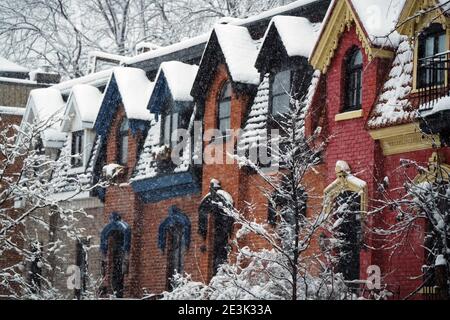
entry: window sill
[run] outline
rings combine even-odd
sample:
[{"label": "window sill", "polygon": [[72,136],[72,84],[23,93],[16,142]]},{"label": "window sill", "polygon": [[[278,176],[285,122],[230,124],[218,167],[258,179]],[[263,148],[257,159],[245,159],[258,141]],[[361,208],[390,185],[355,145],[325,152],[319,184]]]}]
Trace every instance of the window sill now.
[{"label": "window sill", "polygon": [[357,111],[353,111],[337,114],[335,117],[335,121],[337,122],[349,120],[353,119],[362,118],[363,116],[363,111],[361,110],[355,110]]}]

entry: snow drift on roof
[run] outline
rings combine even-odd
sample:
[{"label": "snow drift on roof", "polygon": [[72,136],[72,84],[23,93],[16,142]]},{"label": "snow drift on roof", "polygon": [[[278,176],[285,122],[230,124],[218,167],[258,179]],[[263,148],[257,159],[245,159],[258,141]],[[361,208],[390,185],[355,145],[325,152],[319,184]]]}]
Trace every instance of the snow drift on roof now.
[{"label": "snow drift on roof", "polygon": [[163,47],[140,54],[134,57],[128,58],[123,61],[124,64],[129,65],[137,63],[155,58],[169,54],[202,44],[207,42],[209,34],[206,33],[199,36],[181,41],[165,47]]},{"label": "snow drift on roof", "polygon": [[398,20],[406,0],[350,0],[359,17],[360,21],[365,29],[369,37],[369,39],[374,45],[379,46],[397,47],[401,39],[397,31],[394,31],[396,27]]},{"label": "snow drift on roof", "polygon": [[[114,77],[118,87],[127,116],[130,119],[150,121],[152,117],[150,113],[147,109],[147,105],[149,101],[153,88],[153,84],[147,77],[145,72],[141,69],[125,67],[118,67],[113,69],[112,77]],[[111,85],[111,83],[107,86]]]},{"label": "snow drift on roof", "polygon": [[46,88],[42,89],[35,89],[30,92],[30,98],[33,103],[35,114],[39,121],[45,121],[52,117],[57,115],[62,112],[65,104],[62,97],[61,93],[57,90],[52,88]]},{"label": "snow drift on roof", "polygon": [[191,65],[176,61],[171,61],[169,62],[162,62],[160,69],[160,74],[163,74],[167,82],[174,101],[193,101],[193,98],[190,93],[198,71],[198,66],[194,65]]},{"label": "snow drift on roof", "polygon": [[[287,12],[318,1],[319,0],[298,0],[293,2],[286,5],[277,7],[263,12],[259,14],[246,18],[242,19],[238,19],[228,18],[231,24],[242,25],[250,24],[257,21],[266,19],[276,15],[279,15]],[[226,21],[223,17],[221,21]]]},{"label": "snow drift on roof", "polygon": [[25,73],[29,72],[29,70],[21,66],[2,57],[0,57],[0,72],[4,72],[21,73]]},{"label": "snow drift on roof", "polygon": [[93,86],[97,86],[102,84],[106,84],[110,78],[113,69],[106,70],[90,74],[82,77],[69,80],[60,83],[52,86],[51,88],[57,89],[63,92],[71,90],[72,87],[78,84],[88,84]]},{"label": "snow drift on roof", "polygon": [[83,84],[73,86],[71,97],[75,100],[82,121],[87,122],[94,123],[97,117],[99,111],[102,98],[102,93],[96,88],[92,86]]},{"label": "snow drift on roof", "polygon": [[399,46],[387,80],[384,85],[377,103],[375,106],[368,123],[369,128],[376,129],[391,125],[402,124],[412,120],[415,116],[416,111],[412,106],[408,98],[412,88],[413,60],[413,50],[407,37],[403,37]]},{"label": "snow drift on roof", "polygon": [[268,29],[267,28],[266,37],[271,27],[274,26],[277,30],[283,43],[287,53],[291,57],[296,56],[309,57],[311,52],[313,49],[318,37],[318,30],[317,25],[312,24],[308,19],[302,17],[284,16],[277,16],[272,19]]},{"label": "snow drift on roof", "polygon": [[260,84],[260,76],[257,70],[254,66],[258,52],[257,48],[257,44],[252,38],[247,28],[238,26],[228,25],[216,25],[214,30],[226,61],[230,74],[234,82],[256,85]]}]

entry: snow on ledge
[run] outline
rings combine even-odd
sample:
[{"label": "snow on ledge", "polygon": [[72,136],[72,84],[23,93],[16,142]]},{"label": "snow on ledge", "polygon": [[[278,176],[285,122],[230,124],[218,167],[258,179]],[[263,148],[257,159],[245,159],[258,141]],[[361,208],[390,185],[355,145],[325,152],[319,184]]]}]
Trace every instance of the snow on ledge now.
[{"label": "snow on ledge", "polygon": [[23,116],[25,113],[25,108],[20,107],[16,107],[0,106],[0,115],[6,115],[19,116]]}]

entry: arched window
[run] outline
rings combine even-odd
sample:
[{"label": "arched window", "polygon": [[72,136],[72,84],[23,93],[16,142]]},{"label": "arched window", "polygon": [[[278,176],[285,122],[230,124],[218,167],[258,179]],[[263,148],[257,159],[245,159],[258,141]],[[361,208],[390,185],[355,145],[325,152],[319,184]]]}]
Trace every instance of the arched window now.
[{"label": "arched window", "polygon": [[129,122],[127,118],[124,118],[120,126],[118,138],[118,163],[121,165],[126,166],[128,161],[128,156],[129,134]]},{"label": "arched window", "polygon": [[446,59],[446,55],[439,55],[447,51],[447,43],[446,32],[440,24],[433,24],[428,28],[419,36],[418,53],[418,64],[417,87],[420,88],[437,85],[443,85],[445,78],[445,63],[438,60],[442,59],[443,62]]},{"label": "arched window", "polygon": [[326,244],[336,258],[334,266],[338,272],[342,273],[345,279],[349,281],[360,279],[360,252],[363,240],[363,232],[362,225],[363,215],[367,210],[367,201],[368,187],[366,182],[354,176],[351,172],[350,166],[344,161],[337,161],[335,170],[337,179],[324,190],[324,212],[330,215],[334,221],[331,231],[333,241],[326,241],[325,236],[321,239],[322,244]]},{"label": "arched window", "polygon": [[208,232],[208,218],[209,214],[213,220],[213,230],[209,231],[212,233],[212,251],[210,257],[211,265],[212,267],[211,274],[215,275],[221,265],[227,261],[230,248],[228,243],[231,235],[234,222],[233,218],[226,214],[226,208],[233,205],[233,200],[230,194],[221,189],[220,182],[216,180],[212,180],[210,187],[210,191],[206,197],[202,201],[199,208],[199,233],[206,239]]},{"label": "arched window", "polygon": [[360,253],[362,237],[361,232],[361,197],[356,192],[348,191],[342,191],[336,198],[334,202],[334,218],[336,221],[335,228],[337,243],[336,253],[338,257],[337,268],[337,272],[342,273],[345,280],[350,281],[359,279],[360,275]]},{"label": "arched window", "polygon": [[165,251],[167,246],[167,264],[166,289],[170,291],[172,288],[172,279],[176,273],[183,273],[184,269],[184,257],[185,251],[189,248],[191,235],[191,224],[189,218],[175,206],[172,206],[169,210],[169,216],[160,224],[159,231],[158,245],[161,250]]},{"label": "arched window", "polygon": [[218,128],[221,133],[224,137],[228,136],[229,132],[231,128],[231,109],[232,93],[232,89],[231,82],[228,81],[223,85],[218,103],[218,111],[217,116],[218,116],[217,120]]},{"label": "arched window", "polygon": [[363,57],[362,53],[360,49],[354,49],[348,54],[346,61],[346,75],[345,82],[346,80],[345,91],[346,98],[345,100],[344,111],[353,111],[361,109],[362,105],[362,79],[363,61]]},{"label": "arched window", "polygon": [[[123,297],[124,285],[124,277],[128,272],[128,267],[129,255],[131,247],[131,230],[127,223],[122,220],[121,216],[117,213],[113,212],[110,217],[110,223],[104,227],[101,233],[100,240],[100,248],[102,255],[102,275],[108,278],[111,284],[112,292],[116,297],[121,298]],[[110,261],[108,269],[108,261]]]}]

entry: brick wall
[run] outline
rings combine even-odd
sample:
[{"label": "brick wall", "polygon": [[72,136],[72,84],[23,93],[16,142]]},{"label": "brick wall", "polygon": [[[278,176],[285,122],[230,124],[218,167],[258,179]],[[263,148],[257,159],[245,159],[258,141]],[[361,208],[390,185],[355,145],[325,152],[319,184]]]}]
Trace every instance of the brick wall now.
[{"label": "brick wall", "polygon": [[[108,224],[110,214],[115,211],[121,214],[123,220],[128,223],[132,230],[132,241],[129,265],[130,267],[128,276],[125,279],[125,294],[128,296],[139,296],[140,292],[140,255],[142,219],[142,212],[141,205],[131,187],[128,183],[121,184],[109,187],[106,192],[103,220],[104,225]],[[108,134],[106,151],[107,157],[107,164],[117,163],[118,155],[118,134],[121,123],[125,116],[124,106],[120,105],[113,120]],[[128,163],[126,167],[127,177],[122,180],[127,182],[136,163],[139,144],[142,138],[142,133],[139,132],[135,135],[132,134],[130,129],[129,133],[128,150]],[[110,279],[108,278],[106,284],[109,288]]]},{"label": "brick wall", "polygon": [[[326,75],[326,113],[328,128],[327,132],[330,139],[325,155],[325,161],[327,168],[327,184],[331,183],[336,179],[335,166],[338,160],[346,161],[350,166],[353,174],[368,183],[369,199],[373,199],[377,181],[381,170],[382,160],[381,156],[382,152],[378,142],[374,141],[366,130],[365,125],[368,117],[375,102],[386,75],[387,70],[391,62],[386,59],[375,59],[370,62],[360,42],[354,26],[342,35],[339,45],[332,60]],[[363,54],[363,81],[362,104],[363,118],[335,122],[335,116],[342,112],[345,94],[345,73],[346,63],[345,58],[350,50],[355,47],[360,48]],[[361,250],[361,280],[367,277],[366,271],[368,266],[376,262],[376,254],[368,250]],[[367,237],[366,241],[370,246],[372,239]]]}]

